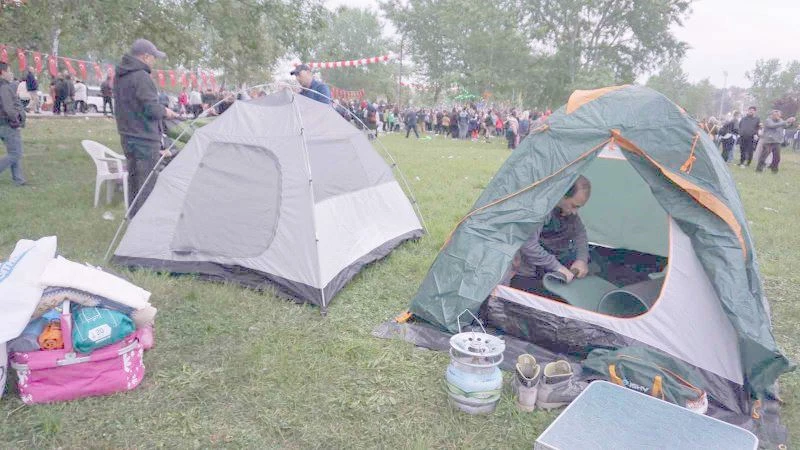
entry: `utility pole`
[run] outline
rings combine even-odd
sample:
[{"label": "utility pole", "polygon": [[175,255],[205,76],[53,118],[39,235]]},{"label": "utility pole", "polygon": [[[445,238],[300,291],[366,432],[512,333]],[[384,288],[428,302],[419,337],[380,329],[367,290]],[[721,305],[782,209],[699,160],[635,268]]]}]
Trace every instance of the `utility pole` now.
[{"label": "utility pole", "polygon": [[405,34],[403,33],[401,36],[400,46],[399,65],[399,69],[397,87],[397,104],[398,108],[402,108],[402,98],[401,100],[402,88],[403,62],[403,55]]},{"label": "utility pole", "polygon": [[724,110],[725,101],[727,94],[727,81],[728,73],[727,71],[723,71],[724,79],[723,88],[720,101],[720,106],[719,119],[722,120],[722,118]]}]

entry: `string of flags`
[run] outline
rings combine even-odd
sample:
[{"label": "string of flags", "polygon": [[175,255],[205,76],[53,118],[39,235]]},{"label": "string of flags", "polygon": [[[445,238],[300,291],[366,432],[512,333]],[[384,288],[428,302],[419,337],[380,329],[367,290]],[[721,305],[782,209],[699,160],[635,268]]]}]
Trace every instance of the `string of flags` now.
[{"label": "string of flags", "polygon": [[[50,55],[36,51],[0,44],[0,62],[8,63],[10,51],[16,56],[20,73],[25,72],[29,66],[34,68],[36,74],[41,74],[46,61],[48,73],[54,77],[59,73],[59,63],[73,76],[80,75],[80,79],[88,81],[89,69],[98,83],[103,81],[106,77],[114,78],[114,69],[112,65],[66,57]],[[169,83],[170,87],[175,87],[179,84],[183,87],[211,88],[216,90],[217,85],[214,72],[199,69],[193,70],[178,69],[154,70],[151,74],[156,82],[163,88]],[[29,65],[29,55],[31,64]]]},{"label": "string of flags", "polygon": [[[366,58],[357,59],[353,60],[328,62],[309,62],[305,63],[311,69],[327,69],[349,67],[353,67],[390,61],[396,59],[396,55],[392,53]],[[302,63],[298,61],[293,64],[297,66]]]}]

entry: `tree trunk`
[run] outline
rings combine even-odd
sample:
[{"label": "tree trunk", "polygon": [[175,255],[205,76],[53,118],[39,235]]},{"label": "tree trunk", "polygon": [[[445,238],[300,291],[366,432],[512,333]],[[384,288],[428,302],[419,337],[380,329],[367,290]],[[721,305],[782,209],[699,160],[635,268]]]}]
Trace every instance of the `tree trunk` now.
[{"label": "tree trunk", "polygon": [[59,41],[60,35],[62,31],[60,27],[56,26],[56,27],[51,34],[52,38],[51,43],[51,53],[54,57],[58,57],[59,45]]}]

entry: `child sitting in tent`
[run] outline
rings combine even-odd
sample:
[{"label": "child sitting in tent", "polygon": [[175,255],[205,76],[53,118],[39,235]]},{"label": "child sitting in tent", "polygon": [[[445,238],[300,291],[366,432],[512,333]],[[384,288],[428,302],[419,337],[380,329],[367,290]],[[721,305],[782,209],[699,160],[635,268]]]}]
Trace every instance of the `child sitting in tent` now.
[{"label": "child sitting in tent", "polygon": [[589,248],[586,231],[576,211],[588,202],[591,194],[591,183],[586,177],[580,176],[545,220],[543,225],[534,232],[520,249],[520,258],[515,260],[515,276],[511,279],[510,287],[531,292],[546,293],[541,280],[547,272],[559,272],[568,283],[576,277],[583,278],[588,274]]}]

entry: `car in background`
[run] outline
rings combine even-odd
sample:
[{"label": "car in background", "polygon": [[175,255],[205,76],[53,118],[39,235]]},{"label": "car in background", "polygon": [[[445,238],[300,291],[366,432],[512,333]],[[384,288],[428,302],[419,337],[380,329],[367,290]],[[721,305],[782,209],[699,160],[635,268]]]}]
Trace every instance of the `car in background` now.
[{"label": "car in background", "polygon": [[[103,97],[99,86],[87,86],[87,112],[91,113],[95,113],[102,112],[103,108]],[[113,107],[113,98],[112,100],[112,109]]]}]

